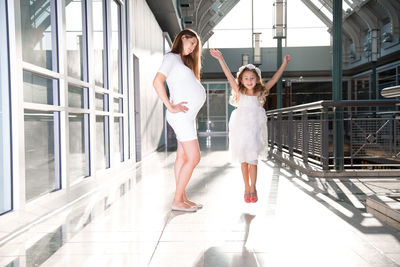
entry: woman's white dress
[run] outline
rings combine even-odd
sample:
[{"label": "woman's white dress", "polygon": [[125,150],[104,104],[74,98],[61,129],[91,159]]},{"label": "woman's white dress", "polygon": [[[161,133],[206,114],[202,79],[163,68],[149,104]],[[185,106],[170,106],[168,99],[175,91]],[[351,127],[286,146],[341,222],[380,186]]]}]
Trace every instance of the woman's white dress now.
[{"label": "woman's white dress", "polygon": [[264,110],[261,106],[257,96],[250,96],[239,93],[239,98],[237,108],[232,112],[229,123],[229,147],[232,162],[244,163],[243,162],[256,165],[259,157],[265,158],[267,151],[267,118]]},{"label": "woman's white dress", "polygon": [[172,113],[167,110],[166,115],[166,119],[173,129],[179,141],[183,142],[197,139],[196,122],[196,116],[206,100],[206,95],[204,87],[201,84],[196,78],[192,70],[183,63],[180,55],[171,52],[166,54],[162,64],[158,71],[166,76],[166,80],[170,93],[170,99],[175,104],[182,102],[187,102],[188,111],[184,112]]}]

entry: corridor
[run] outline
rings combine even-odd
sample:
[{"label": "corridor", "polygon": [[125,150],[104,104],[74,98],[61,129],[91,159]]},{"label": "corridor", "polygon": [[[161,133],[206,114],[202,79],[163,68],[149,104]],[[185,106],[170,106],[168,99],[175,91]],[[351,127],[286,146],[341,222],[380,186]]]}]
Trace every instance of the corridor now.
[{"label": "corridor", "polygon": [[260,162],[258,180],[259,202],[254,204],[246,204],[243,200],[243,184],[239,166],[229,164],[226,137],[200,138],[202,158],[188,187],[188,197],[203,204],[204,208],[194,213],[170,212],[170,205],[174,190],[173,167],[175,152],[157,152],[144,159],[137,167],[136,173],[129,183],[120,186],[114,200],[97,201],[94,196],[85,202],[37,225],[0,248],[0,266],[75,266],[119,266],[173,266],[177,267],[200,266],[214,267],[235,266],[340,266],[381,267],[400,266],[400,233],[381,223],[365,210],[365,197],[372,192],[368,185],[372,180],[334,180],[312,179],[298,175],[273,161]]}]

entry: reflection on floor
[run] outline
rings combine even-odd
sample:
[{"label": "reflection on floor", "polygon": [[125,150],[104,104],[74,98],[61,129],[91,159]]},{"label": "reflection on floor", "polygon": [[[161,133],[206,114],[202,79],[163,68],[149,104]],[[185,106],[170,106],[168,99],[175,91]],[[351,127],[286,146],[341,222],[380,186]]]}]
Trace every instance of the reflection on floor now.
[{"label": "reflection on floor", "polygon": [[365,211],[365,198],[371,191],[362,180],[341,181],[337,180],[311,179],[300,176],[272,161],[260,162],[258,180],[259,202],[254,204],[246,204],[243,200],[243,184],[239,166],[228,163],[227,141],[225,137],[201,138],[202,158],[188,187],[188,194],[193,200],[204,204],[204,208],[195,213],[170,212],[170,206],[174,190],[173,167],[175,152],[158,152],[145,159],[137,169],[136,180],[120,187],[120,197],[114,201],[105,200],[100,210],[91,203],[78,208],[74,216],[52,218],[0,248],[0,266],[86,266],[185,266],[207,267],[240,266],[252,267],[259,266],[372,266],[400,266],[400,233],[382,224]]}]

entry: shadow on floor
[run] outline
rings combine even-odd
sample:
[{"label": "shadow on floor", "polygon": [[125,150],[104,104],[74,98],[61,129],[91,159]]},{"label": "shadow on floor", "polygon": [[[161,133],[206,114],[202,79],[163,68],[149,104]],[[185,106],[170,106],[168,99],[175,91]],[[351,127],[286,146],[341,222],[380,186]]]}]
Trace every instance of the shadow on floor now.
[{"label": "shadow on floor", "polygon": [[[372,225],[368,226],[362,224],[365,219],[366,209],[365,199],[367,195],[359,188],[355,182],[362,183],[357,179],[350,179],[345,181],[339,180],[320,178],[313,178],[302,175],[296,175],[296,170],[290,168],[282,167],[282,163],[275,161],[267,161],[264,163],[273,169],[274,177],[277,175],[285,178],[303,192],[319,202],[336,215],[360,231],[365,234],[390,234],[399,241],[400,239],[400,234],[394,229],[385,225]],[[350,214],[346,215],[342,212],[348,210]],[[345,187],[347,192],[343,191]],[[354,206],[358,203],[358,207]],[[274,185],[274,178],[273,183],[271,187]]]},{"label": "shadow on floor", "polygon": [[244,267],[242,266],[251,267],[256,267],[260,266],[257,260],[256,253],[248,249],[247,249],[246,245],[250,230],[250,226],[252,221],[256,216],[248,213],[241,214],[240,220],[245,222],[244,237],[242,245],[242,252],[228,253],[224,247],[210,247],[204,252],[203,256],[199,258],[198,262],[192,266],[199,267],[216,267],[214,266],[223,267]]}]

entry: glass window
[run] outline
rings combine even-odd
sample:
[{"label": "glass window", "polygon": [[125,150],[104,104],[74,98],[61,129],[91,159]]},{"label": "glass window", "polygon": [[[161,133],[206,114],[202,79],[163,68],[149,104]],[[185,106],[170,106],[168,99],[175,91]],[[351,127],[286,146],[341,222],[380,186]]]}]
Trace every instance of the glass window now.
[{"label": "glass window", "polygon": [[95,102],[96,110],[102,111],[106,111],[105,108],[106,107],[105,103],[107,96],[107,94],[96,93],[95,96]]},{"label": "glass window", "polygon": [[112,90],[117,92],[121,92],[120,86],[121,70],[120,58],[121,58],[120,54],[121,48],[120,50],[121,45],[120,26],[120,5],[113,1],[111,3],[111,25],[112,29],[111,46],[111,81],[110,86]]},{"label": "glass window", "polygon": [[5,1],[1,1],[0,4],[0,137],[1,135],[0,144],[0,214],[1,214],[12,209],[11,178],[11,168],[10,125],[10,114],[9,91],[9,84],[8,75],[9,67],[7,39],[8,38],[6,18],[6,12]]},{"label": "glass window", "polygon": [[227,119],[227,100],[227,95],[226,84],[209,84],[208,97],[209,97],[208,102],[209,108],[208,106],[209,114],[208,112],[209,118],[208,116],[209,121],[208,130],[213,131],[219,132],[223,132],[227,131],[226,125]]},{"label": "glass window", "polygon": [[82,178],[90,175],[89,160],[89,120],[89,114],[69,114],[69,175],[71,183],[73,183],[78,180]]},{"label": "glass window", "polygon": [[122,107],[122,100],[124,99],[120,98],[116,98],[115,100],[114,98],[114,112],[122,113],[123,112]]},{"label": "glass window", "polygon": [[84,88],[78,87],[71,85],[69,85],[68,88],[68,103],[69,107],[82,108],[88,108],[88,88]]},{"label": "glass window", "polygon": [[94,60],[94,67],[95,83],[97,86],[104,87],[104,64],[106,56],[105,57],[104,42],[104,22],[103,24],[104,17],[103,8],[104,4],[103,0],[93,0],[93,38]]},{"label": "glass window", "polygon": [[65,13],[66,15],[66,47],[67,51],[68,71],[68,75],[75,78],[82,80],[84,79],[84,68],[86,65],[84,61],[83,55],[83,51],[85,51],[85,38],[83,34],[83,27],[82,8],[83,4],[82,0],[74,0],[72,1],[66,1]]},{"label": "glass window", "polygon": [[59,101],[58,100],[58,81],[54,79],[44,77],[44,76],[37,75],[27,71],[23,71],[24,91],[24,101],[34,103],[54,105],[58,105]]},{"label": "glass window", "polygon": [[121,117],[116,117],[118,118],[114,118],[114,160],[117,162],[121,162],[124,160],[123,153],[123,118]]},{"label": "glass window", "polygon": [[55,33],[56,29],[55,24],[55,19],[56,13],[54,0],[44,0],[40,1],[24,0],[20,1],[21,20],[22,56],[23,60],[32,64],[51,70],[57,71],[56,52],[57,51]]},{"label": "glass window", "polygon": [[[320,82],[294,82],[291,84],[292,88],[291,99],[291,106],[304,104],[322,100],[332,100],[332,82],[327,82],[322,81]],[[275,109],[277,104],[277,90],[275,85],[271,90],[267,98],[268,104],[268,109]],[[283,93],[283,98],[285,95]]]},{"label": "glass window", "polygon": [[395,86],[397,81],[396,80],[396,68],[391,68],[393,69],[386,70],[379,73],[378,74],[378,86],[377,99],[383,99],[385,98],[381,95],[381,91],[385,88],[388,87]]},{"label": "glass window", "polygon": [[108,160],[108,148],[107,129],[108,129],[107,125],[108,117],[106,116],[96,116],[96,168],[97,170],[104,169],[109,167]]},{"label": "glass window", "polygon": [[370,89],[369,78],[363,78],[365,79],[360,79],[356,81],[356,88],[357,92],[356,97],[357,100],[370,100]]},{"label": "glass window", "polygon": [[400,85],[400,66],[398,67],[397,68],[397,84],[395,85]]},{"label": "glass window", "polygon": [[25,140],[25,174],[26,200],[30,200],[49,192],[59,188],[59,158],[57,155],[59,154],[59,150],[56,145],[55,138],[58,138],[57,123],[59,120],[59,112],[50,112],[29,110],[25,110],[24,118]]}]

